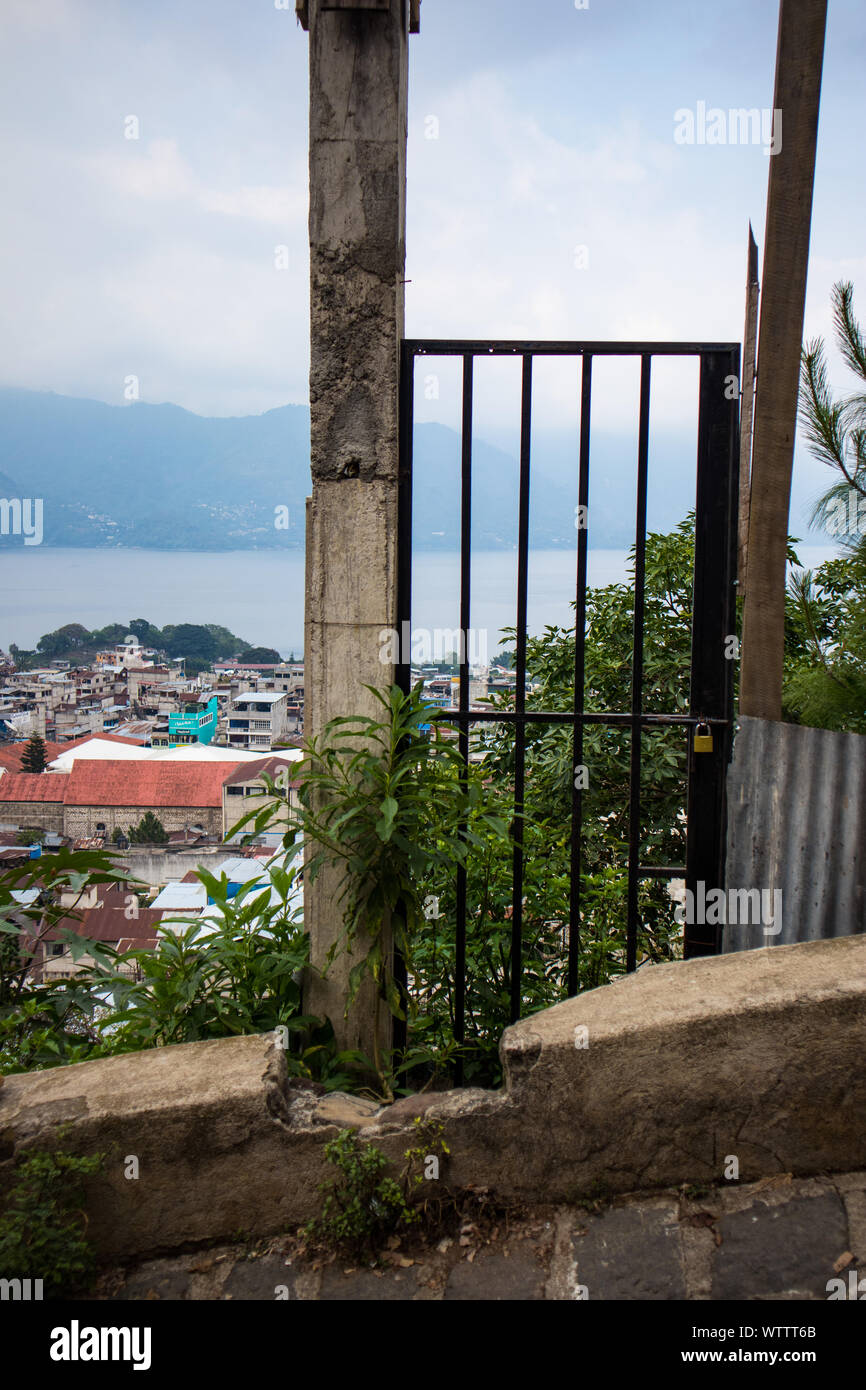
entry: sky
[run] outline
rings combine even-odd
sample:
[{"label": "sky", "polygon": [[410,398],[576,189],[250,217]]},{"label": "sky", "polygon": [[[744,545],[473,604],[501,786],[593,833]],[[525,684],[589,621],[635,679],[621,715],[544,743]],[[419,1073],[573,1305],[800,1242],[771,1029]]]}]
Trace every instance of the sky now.
[{"label": "sky", "polygon": [[[73,0],[4,0],[0,14],[0,120],[5,209],[0,230],[0,383],[123,404],[130,376],[138,379],[141,400],[172,402],[200,414],[243,415],[308,398],[307,37],[283,0]],[[423,0],[421,33],[411,39],[405,330],[409,336],[742,340],[747,224],[762,246],[769,158],[762,143],[677,143],[677,111],[772,106],[778,0],[655,0],[470,0]],[[839,278],[852,278],[866,319],[866,206],[861,145],[866,118],[866,7],[861,0],[830,0],[805,329],[807,338],[829,333],[829,290]],[[539,405],[551,430],[570,427],[577,408],[571,367],[538,379]],[[687,371],[654,379],[656,418],[666,427],[687,427],[694,392]],[[637,379],[612,367],[598,389],[598,426],[614,429]],[[513,394],[494,373],[479,381],[479,422],[492,437],[510,427],[500,411]],[[421,417],[456,423],[457,397],[445,380],[438,401],[421,407]],[[799,452],[800,479],[827,476]],[[836,385],[847,385],[837,359],[831,357]]]}]

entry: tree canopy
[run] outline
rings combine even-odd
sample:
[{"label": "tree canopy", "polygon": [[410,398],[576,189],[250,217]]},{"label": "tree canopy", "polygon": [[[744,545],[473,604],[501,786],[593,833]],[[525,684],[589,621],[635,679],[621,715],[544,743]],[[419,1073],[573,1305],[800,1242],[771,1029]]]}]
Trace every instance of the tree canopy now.
[{"label": "tree canopy", "polygon": [[46,766],[46,750],[44,740],[37,734],[33,734],[29,740],[21,758],[21,770],[26,773],[41,774]]},{"label": "tree canopy", "polygon": [[243,652],[243,660],[253,663],[279,663],[281,659],[279,652],[275,649],[260,646],[248,648]]},{"label": "tree canopy", "polygon": [[165,844],[168,840],[168,835],[163,825],[153,811],[147,811],[137,825],[128,827],[127,838],[131,844]]},{"label": "tree canopy", "polygon": [[145,646],[174,659],[187,658],[201,663],[199,669],[204,669],[216,660],[246,655],[250,652],[265,652],[266,655],[251,659],[280,661],[279,655],[274,649],[254,647],[222,625],[185,623],[167,625],[162,629],[141,617],[124,624],[115,622],[91,631],[79,623],[67,624],[40,637],[35,651],[23,651],[11,643],[9,650],[18,669],[25,669],[42,661],[65,658],[82,663],[90,661],[98,650],[115,646],[131,633]]}]

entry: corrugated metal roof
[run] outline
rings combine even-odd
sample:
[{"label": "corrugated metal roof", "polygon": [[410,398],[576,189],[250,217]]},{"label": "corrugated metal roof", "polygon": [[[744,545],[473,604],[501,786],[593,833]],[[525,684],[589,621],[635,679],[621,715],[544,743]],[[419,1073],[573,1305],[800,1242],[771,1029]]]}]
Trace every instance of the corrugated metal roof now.
[{"label": "corrugated metal roof", "polygon": [[[743,717],[738,722],[727,786],[728,806],[726,879],[730,919],[723,932],[723,951],[850,935],[866,931],[866,736],[836,732]],[[730,923],[731,891],[737,889],[781,890],[781,931],[766,931],[766,916],[758,923]]]},{"label": "corrugated metal roof", "polygon": [[[20,772],[20,762],[27,745],[26,739],[14,744],[0,745],[0,764],[10,771]],[[88,734],[80,739],[61,743],[46,741],[45,746],[46,763],[50,763],[59,755],[68,753],[90,741],[92,735]],[[100,735],[102,739],[115,744],[126,744],[135,742],[114,733]]]},{"label": "corrugated metal roof", "polygon": [[231,702],[233,706],[250,703],[263,703],[272,704],[285,698],[285,692],[279,691],[248,691],[238,693]]},{"label": "corrugated metal roof", "polygon": [[231,857],[221,862],[212,872],[217,879],[224,874],[229,882],[243,883],[255,879],[262,878],[265,874],[265,866],[261,860],[242,857]]},{"label": "corrugated metal roof", "polygon": [[[234,748],[196,743],[174,747],[143,748],[136,739],[115,739],[114,735],[102,734],[80,740],[75,744],[63,745],[63,751],[52,763],[52,770],[68,771],[75,762],[102,760],[116,761],[120,759],[174,763],[197,762],[203,763],[229,760],[236,766],[244,762],[248,763],[262,760],[262,753]],[[269,756],[293,762],[303,757],[301,748],[276,749]]]},{"label": "corrugated metal roof", "polygon": [[30,907],[38,900],[40,893],[39,888],[24,890],[12,890],[11,897],[23,907]]},{"label": "corrugated metal roof", "polygon": [[207,892],[203,884],[196,882],[184,882],[178,881],[167,884],[150,905],[150,909],[154,911],[161,910],[191,910],[205,907],[207,903]]}]

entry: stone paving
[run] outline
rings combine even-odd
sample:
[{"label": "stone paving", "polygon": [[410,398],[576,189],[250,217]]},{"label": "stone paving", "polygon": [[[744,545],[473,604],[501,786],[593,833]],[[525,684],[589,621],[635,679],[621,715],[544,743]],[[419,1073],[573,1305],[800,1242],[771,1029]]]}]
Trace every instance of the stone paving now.
[{"label": "stone paving", "polygon": [[862,1172],[795,1180],[785,1173],[748,1185],[660,1192],[585,1204],[507,1212],[481,1229],[469,1223],[453,1235],[428,1244],[395,1238],[376,1268],[354,1268],[344,1260],[325,1263],[304,1257],[291,1234],[265,1243],[227,1245],[104,1271],[94,1297],[118,1300],[476,1301],[483,1300],[827,1300],[829,1279],[863,1280],[861,1295],[866,1298],[866,1173]]}]

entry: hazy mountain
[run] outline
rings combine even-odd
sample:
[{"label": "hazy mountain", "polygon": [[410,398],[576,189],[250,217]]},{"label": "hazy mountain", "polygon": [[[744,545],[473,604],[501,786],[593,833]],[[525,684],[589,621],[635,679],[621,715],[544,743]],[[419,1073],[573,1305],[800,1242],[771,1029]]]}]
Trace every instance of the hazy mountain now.
[{"label": "hazy mountain", "polygon": [[[44,545],[199,550],[304,547],[304,501],[310,491],[308,408],[290,404],[259,415],[236,418],[202,418],[171,404],[114,406],[47,393],[0,389],[0,485],[5,496],[41,497],[44,501]],[[460,443],[457,432],[439,424],[421,423],[415,427],[414,543],[421,549],[456,549],[459,543]],[[577,441],[543,433],[533,441],[530,541],[535,547],[574,547],[577,492]],[[476,437],[473,449],[473,547],[510,550],[517,542],[519,467],[513,454]],[[626,547],[634,540],[634,462],[632,442],[603,436],[593,442],[590,544],[594,546]],[[693,504],[694,440],[674,437],[655,441],[651,464],[649,524],[656,529],[675,525]],[[275,528],[278,507],[288,507],[288,529]],[[4,546],[20,543],[17,537],[2,537]]]},{"label": "hazy mountain", "polygon": [[[309,489],[308,411],[293,405],[258,416],[223,419],[202,418],[175,406],[138,403],[120,407],[46,393],[0,390],[0,469],[16,481],[23,496],[44,498],[44,544],[75,546],[136,546],[148,548],[207,550],[303,545],[303,501]],[[289,530],[275,530],[275,507],[289,506]]]}]

